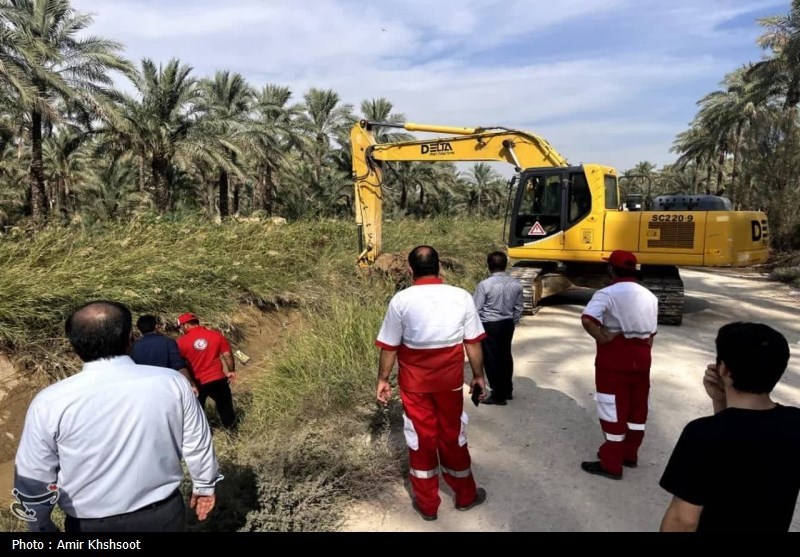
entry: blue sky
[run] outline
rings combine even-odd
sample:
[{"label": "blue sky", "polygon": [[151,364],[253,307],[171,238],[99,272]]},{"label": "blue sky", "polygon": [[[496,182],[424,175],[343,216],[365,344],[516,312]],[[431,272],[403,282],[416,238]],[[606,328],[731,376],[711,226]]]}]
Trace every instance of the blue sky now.
[{"label": "blue sky", "polygon": [[530,130],[548,139],[571,163],[601,163],[625,169],[645,159],[660,165],[675,160],[669,151],[676,134],[684,129],[695,113],[697,100],[717,87],[725,74],[764,55],[754,41],[762,31],[755,19],[789,12],[790,0],[401,0],[365,2],[361,0],[167,0],[72,0],[77,9],[96,14],[92,32],[125,43],[127,56],[135,61],[147,56],[161,62],[176,56],[193,67],[198,75],[209,75],[219,68],[241,72],[255,85],[275,83],[291,86],[297,101],[310,86],[332,88],[355,107],[365,98],[387,97],[409,121],[458,126],[504,126]]}]

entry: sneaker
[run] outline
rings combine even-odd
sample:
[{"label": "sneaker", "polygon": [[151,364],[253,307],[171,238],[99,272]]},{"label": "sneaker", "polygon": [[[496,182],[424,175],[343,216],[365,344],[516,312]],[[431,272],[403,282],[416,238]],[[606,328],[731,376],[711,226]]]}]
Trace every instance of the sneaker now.
[{"label": "sneaker", "polygon": [[461,506],[456,505],[456,509],[460,511],[466,511],[485,502],[487,494],[484,488],[477,488],[477,492],[475,500],[471,503],[469,505]]},{"label": "sneaker", "polygon": [[485,399],[481,401],[482,404],[493,405],[507,405],[507,404],[506,400],[500,399],[496,399],[492,396],[491,395]]},{"label": "sneaker", "polygon": [[432,521],[437,520],[438,517],[437,514],[429,515],[426,514],[421,511],[416,502],[415,500],[412,504],[413,509],[425,520],[428,521]]},{"label": "sneaker", "polygon": [[598,475],[611,479],[618,480],[622,480],[622,474],[617,475],[609,472],[604,469],[599,461],[585,461],[581,463],[581,468],[586,472],[591,474]]}]

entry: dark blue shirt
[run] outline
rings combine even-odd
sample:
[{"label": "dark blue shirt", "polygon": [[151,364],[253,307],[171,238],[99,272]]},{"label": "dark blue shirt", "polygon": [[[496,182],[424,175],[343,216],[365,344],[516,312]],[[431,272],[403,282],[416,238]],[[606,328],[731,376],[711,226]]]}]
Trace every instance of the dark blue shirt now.
[{"label": "dark blue shirt", "polygon": [[174,339],[155,333],[148,333],[134,344],[132,358],[136,364],[169,368],[177,370],[188,367],[186,363],[180,355],[177,343]]}]

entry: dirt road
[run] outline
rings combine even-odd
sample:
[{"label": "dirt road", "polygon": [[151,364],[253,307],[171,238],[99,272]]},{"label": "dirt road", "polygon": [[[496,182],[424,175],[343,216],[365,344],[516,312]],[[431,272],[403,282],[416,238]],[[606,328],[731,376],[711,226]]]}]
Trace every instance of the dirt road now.
[{"label": "dirt road", "polygon": [[[411,509],[409,497],[401,481],[387,488],[386,502],[355,507],[343,529],[353,531],[656,531],[670,497],[657,484],[682,427],[690,420],[710,413],[711,405],[700,383],[706,364],[713,361],[715,333],[720,326],[735,319],[766,322],[786,335],[792,348],[790,367],[774,395],[778,402],[800,406],[800,292],[766,281],[763,277],[732,272],[716,273],[683,269],[687,297],[684,324],[679,327],[662,326],[655,342],[652,375],[651,412],[637,470],[626,470],[622,482],[585,474],[579,467],[581,460],[593,460],[601,438],[594,399],[593,366],[594,344],[580,327],[579,316],[592,291],[574,290],[552,300],[537,315],[524,318],[514,338],[515,374],[514,400],[504,407],[466,405],[470,418],[468,436],[477,482],[488,490],[487,503],[468,512],[456,511],[444,482],[438,521],[425,522]],[[792,530],[800,532],[800,508],[796,509]]]}]

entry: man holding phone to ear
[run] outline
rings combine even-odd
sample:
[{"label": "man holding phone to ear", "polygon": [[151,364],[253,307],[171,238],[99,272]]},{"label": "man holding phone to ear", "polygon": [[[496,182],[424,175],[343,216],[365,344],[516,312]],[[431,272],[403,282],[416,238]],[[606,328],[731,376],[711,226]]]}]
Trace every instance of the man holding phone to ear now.
[{"label": "man holding phone to ear", "polygon": [[661,487],[674,496],[662,520],[661,531],[746,532],[785,532],[790,529],[800,488],[800,409],[776,404],[769,396],[787,368],[790,352],[787,340],[781,333],[764,324],[736,322],[721,327],[716,338],[717,362],[707,367],[703,381],[707,393],[712,400],[714,415],[692,421],[683,430],[660,482]]},{"label": "man holding phone to ear", "polygon": [[395,360],[399,363],[398,382],[404,409],[404,433],[409,450],[410,478],[414,493],[413,508],[426,520],[435,520],[441,500],[439,494],[439,477],[440,467],[445,480],[455,493],[456,510],[467,511],[486,500],[486,490],[477,487],[471,471],[471,461],[465,433],[467,417],[463,410],[464,354],[465,350],[473,373],[470,391],[479,400],[485,396],[481,342],[486,336],[471,295],[465,290],[444,284],[439,277],[439,259],[436,250],[429,246],[419,246],[409,253],[408,261],[414,281],[412,286],[397,293],[391,300],[376,342],[381,349],[376,398],[382,404],[387,405],[392,395],[389,380]]}]

